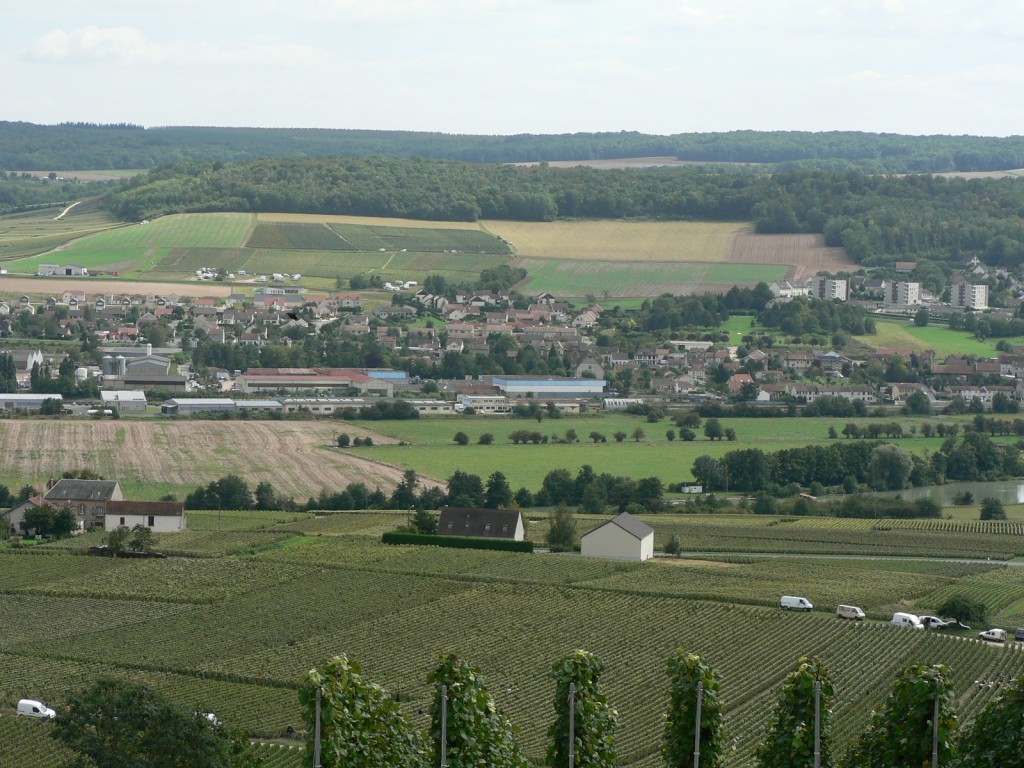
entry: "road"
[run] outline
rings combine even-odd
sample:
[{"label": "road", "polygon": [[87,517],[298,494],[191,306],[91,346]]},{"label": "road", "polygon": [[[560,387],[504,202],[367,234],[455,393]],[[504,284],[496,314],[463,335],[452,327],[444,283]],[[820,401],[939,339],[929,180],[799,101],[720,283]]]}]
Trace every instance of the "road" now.
[{"label": "road", "polygon": [[[975,559],[940,557],[908,557],[863,555],[774,553],[736,552],[681,552],[679,556],[685,558],[745,557],[752,558],[792,558],[836,560],[865,560],[923,562],[944,562],[993,565],[1004,565],[1014,567],[1024,566],[1024,561],[1012,560]],[[655,552],[655,557],[672,557],[663,552]]]}]

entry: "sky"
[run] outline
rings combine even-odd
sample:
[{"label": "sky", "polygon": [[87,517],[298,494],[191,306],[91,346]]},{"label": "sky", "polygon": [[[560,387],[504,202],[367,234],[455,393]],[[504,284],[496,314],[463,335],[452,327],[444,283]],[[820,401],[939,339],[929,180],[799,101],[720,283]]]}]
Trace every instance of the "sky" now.
[{"label": "sky", "polygon": [[1024,135],[1024,10],[1020,0],[175,0],[0,0],[0,119],[49,124],[70,121],[141,124],[380,129],[480,134],[559,133],[630,130],[657,134],[742,130],[851,130],[913,134]]}]

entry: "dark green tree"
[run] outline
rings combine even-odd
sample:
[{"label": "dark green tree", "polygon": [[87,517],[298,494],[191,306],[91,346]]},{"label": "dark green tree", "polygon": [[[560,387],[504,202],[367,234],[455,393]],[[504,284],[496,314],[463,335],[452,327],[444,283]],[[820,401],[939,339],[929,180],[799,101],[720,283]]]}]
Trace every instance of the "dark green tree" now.
[{"label": "dark green tree", "polygon": [[989,768],[993,766],[1005,766],[1020,765],[1024,754],[1024,678],[1020,678],[1014,686],[1003,690],[1000,696],[989,702],[981,712],[961,730],[957,744],[958,757],[953,764],[956,768]]},{"label": "dark green tree", "polygon": [[550,521],[547,539],[549,549],[553,552],[573,551],[576,540],[576,520],[571,510],[565,503],[561,503],[552,514]]},{"label": "dark green tree", "polygon": [[499,471],[495,471],[489,477],[486,485],[484,506],[488,508],[507,508],[513,506],[513,494],[505,474]]},{"label": "dark green tree", "polygon": [[138,552],[151,552],[155,546],[156,538],[153,530],[141,524],[134,526],[131,530],[131,536],[128,544],[131,551]]},{"label": "dark green tree", "polygon": [[481,672],[456,654],[441,655],[438,666],[428,678],[434,689],[430,734],[433,747],[433,765],[440,765],[441,747],[442,687],[447,693],[446,765],[452,768],[476,768],[483,765],[489,768],[529,768],[529,764],[515,741],[511,724],[498,710],[488,690]]},{"label": "dark green tree", "polygon": [[952,750],[952,741],[957,724],[957,718],[954,709],[954,691],[945,665],[914,664],[903,671],[881,709],[874,712],[868,729],[848,752],[844,764],[848,768],[920,768],[931,764],[935,702],[939,701],[938,733],[939,765],[946,765]]},{"label": "dark green tree", "polygon": [[255,494],[255,505],[258,510],[269,510],[280,509],[280,504],[273,486],[269,481],[262,481],[256,485]]},{"label": "dark green tree", "polygon": [[422,736],[405,718],[396,700],[379,685],[365,680],[360,666],[342,655],[323,662],[307,674],[299,691],[299,699],[306,725],[307,739],[304,761],[306,768],[313,767],[316,700],[316,690],[320,689],[322,698],[321,735],[323,768],[426,768],[430,765],[429,749]]},{"label": "dark green tree", "polygon": [[464,446],[469,444],[469,436],[465,432],[459,431],[454,435],[453,440],[457,445]]},{"label": "dark green tree", "polygon": [[982,500],[979,520],[1007,520],[1007,514],[1001,501],[995,497],[987,497]]},{"label": "dark green tree", "polygon": [[569,765],[569,703],[570,685],[575,685],[573,726],[574,736],[574,768],[616,768],[615,735],[618,717],[616,710],[610,706],[601,688],[600,679],[605,665],[596,655],[584,650],[578,650],[555,662],[550,672],[555,684],[554,710],[555,719],[548,731],[549,745],[547,753],[547,765],[551,768],[561,768]]},{"label": "dark green tree", "polygon": [[787,676],[776,705],[772,722],[758,750],[758,758],[761,768],[812,768],[815,764],[815,685],[820,684],[820,765],[826,768],[832,766],[831,747],[832,715],[831,705],[834,694],[833,684],[827,670],[818,659],[801,658],[796,670]]},{"label": "dark green tree", "polygon": [[723,762],[722,706],[718,673],[698,655],[679,649],[668,663],[668,672],[670,680],[669,707],[665,720],[662,754],[668,768],[691,768],[694,764],[694,756],[696,741],[696,705],[698,694],[698,684],[702,684],[700,731],[700,765],[706,768],[719,768]]},{"label": "dark green tree", "polygon": [[940,616],[954,618],[960,623],[980,626],[988,623],[989,610],[985,603],[968,595],[959,594],[952,595],[935,609]]},{"label": "dark green tree", "polygon": [[65,747],[91,760],[97,768],[226,768],[229,764],[229,740],[222,727],[214,724],[201,713],[172,703],[147,686],[110,677],[101,677],[87,689],[72,694],[52,726],[51,736]]}]

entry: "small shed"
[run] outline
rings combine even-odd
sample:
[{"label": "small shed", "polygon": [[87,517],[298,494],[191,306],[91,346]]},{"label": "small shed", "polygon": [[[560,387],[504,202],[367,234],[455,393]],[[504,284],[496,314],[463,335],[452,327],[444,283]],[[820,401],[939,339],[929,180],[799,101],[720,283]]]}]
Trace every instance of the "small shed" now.
[{"label": "small shed", "polygon": [[445,535],[484,538],[497,538],[518,541],[523,541],[525,537],[525,528],[520,510],[515,509],[466,508],[445,507],[441,510],[437,531],[439,535]]},{"label": "small shed", "polygon": [[584,535],[581,540],[581,552],[582,556],[639,561],[643,561],[654,556],[654,529],[625,512]]}]

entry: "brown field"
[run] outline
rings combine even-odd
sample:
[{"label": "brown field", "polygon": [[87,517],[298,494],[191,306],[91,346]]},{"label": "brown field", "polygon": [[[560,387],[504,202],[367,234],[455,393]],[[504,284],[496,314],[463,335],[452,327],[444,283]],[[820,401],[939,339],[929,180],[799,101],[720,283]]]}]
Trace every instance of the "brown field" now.
[{"label": "brown field", "polygon": [[484,228],[480,222],[439,221],[396,218],[341,215],[286,213],[259,213],[256,218],[261,222],[322,223],[343,223],[368,226],[376,226],[451,229],[480,230]]},{"label": "brown field", "polygon": [[150,293],[161,295],[173,293],[185,297],[226,297],[234,291],[231,284],[202,282],[177,283],[171,282],[143,282],[123,280],[97,280],[90,278],[39,278],[2,275],[0,279],[0,296],[9,297],[14,294],[45,295],[60,294],[67,290],[85,290],[89,296],[106,293],[136,295],[143,296]]},{"label": "brown field", "polygon": [[848,256],[843,248],[826,246],[822,235],[812,234],[780,235],[766,235],[744,232],[734,238],[731,252],[728,259],[729,263],[779,265],[791,266],[786,279],[800,279],[810,277],[821,271],[835,272],[856,269],[856,265]]},{"label": "brown field", "polygon": [[[567,168],[584,166],[599,169],[618,169],[664,167],[682,167],[700,165],[731,165],[747,167],[759,167],[761,163],[743,163],[712,161],[703,161],[681,160],[673,156],[649,156],[651,157],[615,158],[587,160],[546,161],[548,166],[558,168]],[[530,167],[541,165],[539,160],[529,162],[509,163],[512,165]]]},{"label": "brown field", "polygon": [[736,235],[750,230],[749,224],[732,222],[637,222],[617,220],[600,220],[537,222],[490,221],[485,222],[486,230],[511,242],[518,256],[542,259],[576,259],[598,261],[724,262],[728,260]]},{"label": "brown field", "polygon": [[338,490],[352,481],[391,490],[401,477],[402,470],[388,464],[358,457],[331,447],[336,435],[343,430],[354,437],[371,434],[377,444],[395,441],[347,423],[294,421],[112,420],[63,420],[13,420],[0,422],[0,452],[4,457],[0,478],[12,488],[26,482],[38,485],[66,470],[88,468],[107,478],[136,483],[152,483],[193,488],[234,472],[253,485],[268,479],[279,491],[302,499],[317,494],[323,488]]}]

